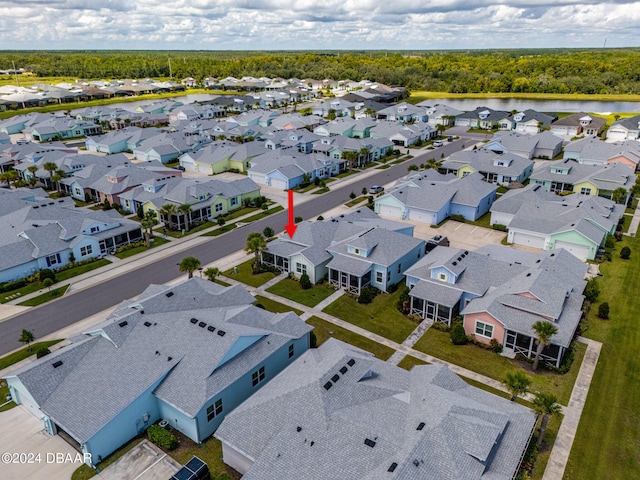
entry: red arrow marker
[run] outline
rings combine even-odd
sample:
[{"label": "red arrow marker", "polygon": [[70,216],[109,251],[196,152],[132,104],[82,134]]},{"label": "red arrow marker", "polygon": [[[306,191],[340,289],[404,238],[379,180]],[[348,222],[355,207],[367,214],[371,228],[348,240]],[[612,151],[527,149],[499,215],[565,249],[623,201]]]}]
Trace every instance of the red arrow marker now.
[{"label": "red arrow marker", "polygon": [[293,191],[288,189],[288,223],[285,227],[285,229],[288,234],[290,238],[292,238],[297,228],[294,222],[294,212]]}]

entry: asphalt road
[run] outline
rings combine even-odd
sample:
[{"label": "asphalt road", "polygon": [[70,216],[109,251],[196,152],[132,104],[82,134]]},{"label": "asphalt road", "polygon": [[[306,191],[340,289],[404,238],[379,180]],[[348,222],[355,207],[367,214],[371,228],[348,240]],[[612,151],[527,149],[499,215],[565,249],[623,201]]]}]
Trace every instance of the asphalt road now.
[{"label": "asphalt road", "polygon": [[[37,339],[54,332],[139,294],[151,283],[160,284],[168,282],[180,275],[177,266],[183,257],[191,255],[199,259],[203,265],[213,262],[244,248],[248,234],[252,231],[262,231],[267,225],[277,231],[283,230],[287,220],[287,210],[255,222],[249,227],[237,229],[218,237],[211,237],[211,241],[167,257],[152,264],[141,267],[126,274],[33,309],[0,323],[0,356],[22,346],[18,340],[23,329],[31,330]],[[295,207],[295,215],[307,219],[314,219],[320,214],[349,201],[349,192],[359,193],[363,187],[386,184],[407,174],[407,167],[412,164],[418,165],[430,158],[440,159],[441,155],[447,156],[463,148],[465,142],[473,143],[468,138],[446,143],[443,147],[423,153],[408,161],[388,168],[349,185],[337,188],[312,200]]]}]

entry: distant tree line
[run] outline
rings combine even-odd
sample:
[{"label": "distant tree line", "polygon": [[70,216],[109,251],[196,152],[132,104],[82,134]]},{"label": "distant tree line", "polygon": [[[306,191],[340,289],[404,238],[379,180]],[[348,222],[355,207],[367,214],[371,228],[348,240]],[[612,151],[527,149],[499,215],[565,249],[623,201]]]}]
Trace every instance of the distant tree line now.
[{"label": "distant tree line", "polygon": [[501,50],[398,52],[237,52],[193,51],[104,51],[0,52],[0,69],[10,69],[14,60],[16,65],[43,77],[71,77],[91,79],[128,78],[168,78],[171,74],[174,79],[193,77],[200,81],[207,77],[243,76],[295,78],[370,80],[392,85],[402,85],[412,89],[458,93],[496,92],[569,93],[598,94],[640,94],[640,48],[579,50],[575,49]]}]

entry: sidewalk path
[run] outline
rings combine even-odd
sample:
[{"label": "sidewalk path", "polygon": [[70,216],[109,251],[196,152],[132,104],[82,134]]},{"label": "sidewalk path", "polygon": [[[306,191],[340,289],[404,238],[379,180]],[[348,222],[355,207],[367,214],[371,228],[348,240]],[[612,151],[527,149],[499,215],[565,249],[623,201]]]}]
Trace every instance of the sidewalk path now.
[{"label": "sidewalk path", "polygon": [[634,236],[637,234],[638,228],[640,224],[640,202],[639,202],[632,217],[628,231],[625,235],[630,236]]}]

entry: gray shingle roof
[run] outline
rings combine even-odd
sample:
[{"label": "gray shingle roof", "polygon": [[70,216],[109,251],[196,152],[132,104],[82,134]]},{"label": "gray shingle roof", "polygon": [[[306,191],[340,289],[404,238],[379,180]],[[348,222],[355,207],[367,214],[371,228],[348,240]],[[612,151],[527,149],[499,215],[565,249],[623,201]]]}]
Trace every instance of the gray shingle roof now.
[{"label": "gray shingle roof", "polygon": [[[436,478],[461,480],[486,478],[507,480],[515,474],[537,417],[531,410],[468,385],[444,366],[432,365],[415,367],[409,372],[375,359],[371,355],[332,338],[318,348],[307,352],[266,386],[226,417],[215,436],[254,462],[243,478],[247,480],[294,478],[303,480],[328,479],[413,479]],[[396,463],[395,472],[388,471],[392,463]],[[328,390],[323,385],[332,382]]]}]

